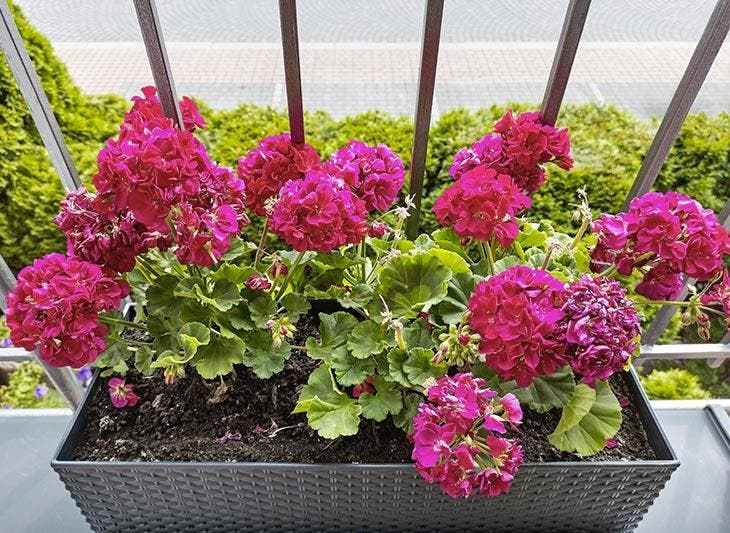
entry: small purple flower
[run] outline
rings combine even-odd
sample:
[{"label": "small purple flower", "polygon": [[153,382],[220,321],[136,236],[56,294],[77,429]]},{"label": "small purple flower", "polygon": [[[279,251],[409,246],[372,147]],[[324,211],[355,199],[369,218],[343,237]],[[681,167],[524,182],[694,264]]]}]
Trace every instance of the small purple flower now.
[{"label": "small purple flower", "polygon": [[93,373],[90,367],[85,366],[76,371],[76,376],[79,382],[84,383],[91,379]]},{"label": "small purple flower", "polygon": [[617,440],[615,439],[607,439],[606,444],[606,448],[609,449],[613,449],[619,446],[619,444]]},{"label": "small purple flower", "polygon": [[12,346],[12,342],[11,342],[10,338],[5,338],[0,341],[0,348],[7,348]]},{"label": "small purple flower", "polygon": [[40,384],[35,388],[34,393],[35,398],[40,399],[46,396],[48,392],[48,387],[44,384]]}]

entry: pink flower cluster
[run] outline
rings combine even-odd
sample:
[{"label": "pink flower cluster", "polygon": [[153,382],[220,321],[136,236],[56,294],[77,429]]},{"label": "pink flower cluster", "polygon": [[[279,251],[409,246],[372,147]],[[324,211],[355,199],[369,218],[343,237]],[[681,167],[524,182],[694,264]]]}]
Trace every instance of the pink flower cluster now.
[{"label": "pink flower cluster", "polygon": [[564,289],[563,283],[545,271],[524,266],[514,266],[479,283],[468,303],[470,327],[481,336],[480,350],[485,356],[486,364],[497,372],[504,379],[514,379],[520,387],[529,386],[535,377],[553,373],[569,362],[561,326],[564,314],[561,309]]},{"label": "pink flower cluster", "polygon": [[562,310],[565,316],[562,321],[572,368],[582,376],[584,382],[592,386],[597,379],[602,380],[624,369],[636,347],[636,339],[640,334],[640,320],[637,312],[620,283],[608,278],[595,278],[585,274],[581,279],[569,284],[566,289]]},{"label": "pink flower cluster", "polygon": [[265,138],[259,142],[258,146],[249,152],[245,157],[241,157],[238,162],[238,175],[246,184],[246,205],[255,213],[260,216],[267,216],[267,200],[277,195],[281,189],[289,180],[301,180],[308,170],[320,170],[321,164],[319,156],[314,148],[306,143],[299,145],[292,143],[290,134],[285,133]]},{"label": "pink flower cluster", "polygon": [[535,112],[523,113],[516,117],[509,110],[494,126],[495,134],[490,134],[468,147],[457,152],[449,172],[451,176],[458,180],[467,172],[481,166],[494,169],[498,174],[508,174],[525,194],[532,194],[546,181],[546,174],[541,165],[552,162],[567,170],[572,167],[573,161],[570,155],[570,141],[566,129],[560,129],[542,123],[540,114]]},{"label": "pink flower cluster", "polygon": [[532,204],[530,198],[523,194],[509,175],[499,174],[493,169],[483,166],[479,166],[467,172],[438,198],[434,205],[433,210],[439,223],[447,227],[452,227],[456,235],[487,241],[493,236],[502,247],[508,247],[515,239],[519,229],[515,218],[518,213]]},{"label": "pink flower cluster", "polygon": [[126,407],[133,407],[138,403],[139,398],[133,391],[135,386],[132,384],[128,384],[121,378],[116,377],[110,379],[108,382],[108,388],[111,401],[114,407],[118,409]]},{"label": "pink flower cluster", "polygon": [[360,242],[364,237],[368,229],[366,208],[364,202],[355,196],[343,181],[318,171],[308,171],[302,180],[291,180],[283,187],[270,219],[271,227],[284,241],[298,251],[314,250],[325,253],[344,245]]},{"label": "pink flower cluster", "polygon": [[705,294],[701,298],[701,302],[705,305],[715,305],[720,306],[725,316],[729,329],[730,327],[730,271],[726,268],[724,271],[722,279],[718,282]]},{"label": "pink flower cluster", "polygon": [[7,323],[11,331],[11,339],[14,345],[33,351],[38,345],[40,357],[51,366],[70,366],[78,368],[94,361],[105,346],[103,339],[109,330],[99,322],[98,312],[118,309],[121,299],[129,294],[129,286],[107,269],[73,257],[67,257],[60,254],[49,254],[20,271],[15,289],[8,296]]},{"label": "pink flower cluster", "polygon": [[632,200],[628,211],[614,215],[603,214],[593,225],[593,232],[597,234],[598,241],[591,253],[591,267],[593,271],[600,272],[613,265],[620,274],[629,275],[635,268],[650,267],[636,291],[654,300],[672,299],[678,296],[682,288],[681,272],[702,281],[710,279],[722,269],[723,254],[730,253],[730,239],[714,213],[686,195],[674,192],[662,193],[651,192]]},{"label": "pink flower cluster", "polygon": [[107,266],[118,272],[128,272],[134,269],[136,257],[150,248],[157,246],[163,248],[167,247],[166,239],[147,230],[144,225],[136,220],[129,209],[108,210],[100,198],[83,188],[70,193],[61,203],[61,212],[53,221],[67,237],[67,253],[96,264]]},{"label": "pink flower cluster", "polygon": [[[121,273],[132,269],[134,256],[154,246],[164,249],[173,244],[177,245],[175,252],[181,262],[210,266],[229,248],[231,239],[246,224],[244,183],[230,170],[211,161],[203,144],[188,131],[206,125],[192,101],[185,98],[181,104],[186,130],[180,130],[163,114],[154,87],[145,87],[143,97],[135,97],[133,107],[125,116],[118,138],[109,140],[98,156],[98,170],[93,179],[98,194],[92,195],[83,190],[73,194],[62,206],[62,211],[55,221],[67,236],[69,252],[114,268]],[[127,248],[117,257],[120,245]]]},{"label": "pink flower cluster", "polygon": [[573,161],[570,155],[570,144],[566,129],[560,129],[541,123],[540,113],[524,113],[515,118],[510,110],[494,126],[495,133],[484,137],[469,148],[458,151],[449,172],[456,180],[437,200],[433,209],[440,224],[452,228],[456,234],[464,238],[474,238],[485,242],[494,237],[503,248],[509,246],[517,236],[518,228],[515,217],[532,204],[529,195],[535,192],[547,179],[543,165],[551,161],[566,169],[570,169]]},{"label": "pink flower cluster", "polygon": [[428,483],[438,483],[444,492],[453,498],[468,497],[476,491],[489,496],[495,496],[508,491],[517,470],[524,460],[518,440],[501,437],[506,431],[505,423],[515,427],[522,421],[522,410],[516,397],[509,393],[499,399],[496,392],[487,388],[484,379],[475,378],[469,373],[443,377],[427,390],[427,401],[421,403],[413,420],[414,430],[410,436],[414,444],[412,455],[417,470]]},{"label": "pink flower cluster", "polygon": [[324,166],[325,172],[341,179],[352,188],[353,192],[364,201],[368,211],[387,211],[397,197],[398,193],[403,185],[405,173],[403,164],[399,157],[387,146],[383,144],[372,147],[360,141],[351,140],[347,145],[341,148],[331,156]]}]

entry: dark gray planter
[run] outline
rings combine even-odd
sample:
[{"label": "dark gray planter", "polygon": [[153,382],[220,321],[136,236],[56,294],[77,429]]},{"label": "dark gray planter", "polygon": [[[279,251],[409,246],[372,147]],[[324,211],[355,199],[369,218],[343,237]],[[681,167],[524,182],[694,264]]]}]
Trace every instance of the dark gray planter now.
[{"label": "dark gray planter", "polygon": [[630,380],[634,404],[639,407],[651,445],[659,459],[652,461],[527,463],[522,466],[509,493],[492,499],[478,495],[466,500],[453,500],[441,494],[439,487],[426,484],[411,465],[370,464],[185,463],[167,462],[87,462],[71,460],[72,451],[86,424],[86,400],[101,381],[95,378],[51,462],[94,531],[355,531],[432,531],[436,530],[483,531],[630,531],[636,526],[679,464],[633,371]]}]

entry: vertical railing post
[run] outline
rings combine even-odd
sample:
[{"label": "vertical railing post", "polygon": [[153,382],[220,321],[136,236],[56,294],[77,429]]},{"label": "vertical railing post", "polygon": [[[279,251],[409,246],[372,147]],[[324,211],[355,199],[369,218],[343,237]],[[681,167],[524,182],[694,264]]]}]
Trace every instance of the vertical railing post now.
[{"label": "vertical railing post", "polygon": [[542,121],[547,124],[554,125],[560,109],[584,27],[590,5],[592,0],[571,0],[568,6],[545,91],[541,111]]},{"label": "vertical railing post", "polygon": [[718,0],[714,9],[671,101],[624,204],[624,210],[627,209],[631,200],[650,191],[671,149],[683,123],[730,29],[730,0]]},{"label": "vertical railing post", "polygon": [[66,191],[73,191],[82,185],[65,142],[57,120],[24,44],[8,4],[6,0],[0,0],[0,46],[17,81],[20,90],[27,104],[42,141],[48,152],[55,169]]},{"label": "vertical railing post", "polygon": [[300,144],[304,142],[305,138],[303,105],[300,66],[299,45],[296,4],[296,0],[279,0],[279,5],[281,32],[287,99],[287,103],[291,138],[293,143]]},{"label": "vertical railing post", "polygon": [[414,122],[414,137],[411,158],[409,195],[413,197],[414,211],[410,215],[406,223],[406,234],[410,239],[414,239],[418,233],[424,176],[432,109],[439,48],[444,0],[427,0],[424,21],[417,99]]},{"label": "vertical railing post", "polygon": [[164,38],[159,17],[154,0],[133,0],[146,51],[164,114],[169,118],[180,128],[184,127],[171,69],[165,45]]},{"label": "vertical railing post", "polygon": [[[33,352],[34,359],[43,367],[46,374],[54,387],[65,400],[74,408],[78,406],[81,400],[82,390],[78,381],[72,370],[67,367],[61,368],[53,367],[47,364],[39,358],[37,352]],[[5,312],[7,305],[7,296],[15,287],[17,281],[2,257],[0,255],[0,309]]]}]

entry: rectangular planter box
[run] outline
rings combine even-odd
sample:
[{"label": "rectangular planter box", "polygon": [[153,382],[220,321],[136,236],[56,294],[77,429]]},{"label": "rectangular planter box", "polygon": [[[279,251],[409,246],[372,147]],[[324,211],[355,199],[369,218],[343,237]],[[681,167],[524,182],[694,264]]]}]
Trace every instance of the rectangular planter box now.
[{"label": "rectangular planter box", "polygon": [[477,495],[467,500],[453,500],[441,493],[439,487],[425,483],[411,465],[375,464],[188,463],[180,462],[85,462],[72,460],[72,451],[86,425],[86,399],[101,382],[95,376],[51,463],[93,529],[97,531],[309,531],[423,531],[447,530],[472,531],[631,531],[638,523],[679,464],[633,371],[629,379],[633,403],[639,408],[649,440],[658,460],[646,461],[529,463],[522,465],[509,493],[493,498]]}]

